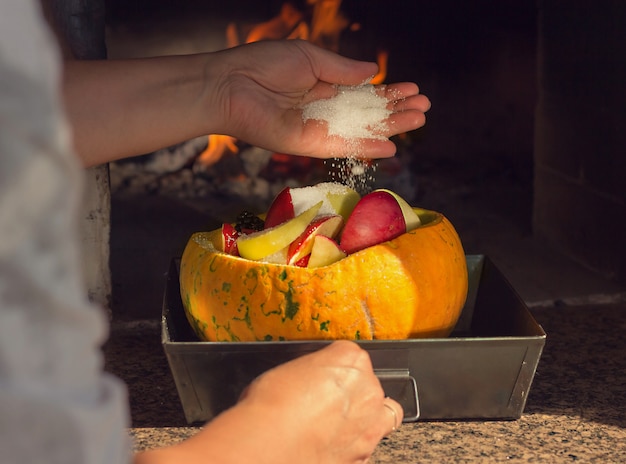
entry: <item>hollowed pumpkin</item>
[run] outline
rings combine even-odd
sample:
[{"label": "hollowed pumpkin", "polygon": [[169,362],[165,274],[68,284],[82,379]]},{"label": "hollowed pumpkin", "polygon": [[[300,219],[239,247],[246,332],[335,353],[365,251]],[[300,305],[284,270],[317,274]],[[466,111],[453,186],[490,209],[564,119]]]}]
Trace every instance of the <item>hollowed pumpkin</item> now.
[{"label": "hollowed pumpkin", "polygon": [[392,240],[364,249],[328,266],[313,269],[251,261],[220,252],[221,230],[195,233],[188,242],[182,256],[180,268],[180,291],[187,319],[202,341],[262,341],[340,339],[399,339],[448,336],[458,320],[467,295],[467,271],[464,251],[458,235],[451,223],[441,213],[415,208],[423,225]]}]

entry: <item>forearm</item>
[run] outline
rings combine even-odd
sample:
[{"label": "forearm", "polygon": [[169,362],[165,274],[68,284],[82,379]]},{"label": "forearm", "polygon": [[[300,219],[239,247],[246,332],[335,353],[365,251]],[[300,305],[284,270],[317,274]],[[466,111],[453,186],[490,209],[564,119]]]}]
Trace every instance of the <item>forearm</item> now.
[{"label": "forearm", "polygon": [[130,156],[140,155],[202,135],[208,134],[211,126],[211,112],[207,111],[207,86],[210,54],[176,56],[131,60],[85,61],[66,61],[64,80],[64,95],[67,113],[73,128],[74,146],[84,165],[91,166]]},{"label": "forearm", "polygon": [[288,425],[281,423],[269,428],[266,423],[272,416],[272,412],[262,405],[257,408],[250,408],[239,405],[216,417],[194,436],[176,445],[140,452],[135,455],[133,464],[172,464],[176,463],[195,464],[233,464],[253,462],[259,464],[277,464],[297,462],[300,457],[300,462],[307,463],[312,461],[311,456],[301,456],[293,452],[298,449],[296,439],[287,432],[296,428],[293,424]]}]

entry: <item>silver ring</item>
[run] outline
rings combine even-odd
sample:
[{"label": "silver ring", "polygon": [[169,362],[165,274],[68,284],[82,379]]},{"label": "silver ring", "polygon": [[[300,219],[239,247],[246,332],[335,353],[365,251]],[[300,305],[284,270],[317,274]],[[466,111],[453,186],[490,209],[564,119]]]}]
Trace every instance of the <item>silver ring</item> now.
[{"label": "silver ring", "polygon": [[396,431],[398,427],[397,414],[394,408],[386,402],[382,403],[392,414],[393,424],[394,424],[391,431],[394,432]]}]

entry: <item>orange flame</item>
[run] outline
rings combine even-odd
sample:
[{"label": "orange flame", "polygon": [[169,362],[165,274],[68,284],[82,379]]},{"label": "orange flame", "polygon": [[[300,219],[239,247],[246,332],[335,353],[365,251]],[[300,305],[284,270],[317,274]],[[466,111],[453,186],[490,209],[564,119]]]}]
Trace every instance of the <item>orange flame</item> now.
[{"label": "orange flame", "polygon": [[382,84],[386,78],[388,58],[388,53],[386,50],[378,51],[377,57],[377,61],[379,69],[378,73],[371,79],[370,83],[376,85]]},{"label": "orange flame", "polygon": [[287,38],[291,36],[297,25],[302,24],[303,14],[288,2],[282,5],[281,10],[277,16],[269,21],[258,24],[250,31],[246,39],[246,43],[250,43],[266,39],[272,39]]},{"label": "orange flame", "polygon": [[213,134],[208,136],[208,144],[206,149],[199,155],[198,160],[201,164],[208,167],[214,164],[222,158],[226,152],[230,152],[234,154],[238,153],[238,148],[236,145],[236,138],[230,136]]},{"label": "orange flame", "polygon": [[339,47],[339,38],[342,31],[349,25],[349,21],[345,17],[340,11],[341,0],[308,0],[308,3],[314,5],[313,14],[311,25],[311,32],[310,41],[324,48],[337,52]]}]

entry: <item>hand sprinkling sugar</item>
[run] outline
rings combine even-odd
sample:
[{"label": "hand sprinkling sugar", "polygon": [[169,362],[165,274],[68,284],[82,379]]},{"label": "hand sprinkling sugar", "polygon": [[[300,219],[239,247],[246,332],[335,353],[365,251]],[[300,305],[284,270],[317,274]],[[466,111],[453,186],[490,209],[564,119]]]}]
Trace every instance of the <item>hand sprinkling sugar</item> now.
[{"label": "hand sprinkling sugar", "polygon": [[368,84],[356,86],[337,86],[337,93],[333,98],[313,101],[303,106],[302,121],[315,120],[327,122],[328,135],[341,137],[349,141],[366,138],[382,139],[386,137],[381,135],[385,129],[385,121],[393,112],[387,108],[388,99],[377,95],[374,85]]},{"label": "hand sprinkling sugar", "polygon": [[374,164],[363,161],[359,155],[361,151],[360,140],[365,139],[385,139],[384,133],[386,128],[385,122],[392,112],[388,107],[388,100],[377,94],[374,86],[369,83],[356,86],[337,85],[337,94],[331,98],[313,101],[303,106],[302,118],[305,123],[309,120],[322,121],[326,123],[329,136],[338,136],[345,139],[352,154],[344,159],[334,161],[330,166],[334,169],[329,174],[338,180],[361,193],[365,193],[368,185],[373,179]]}]

